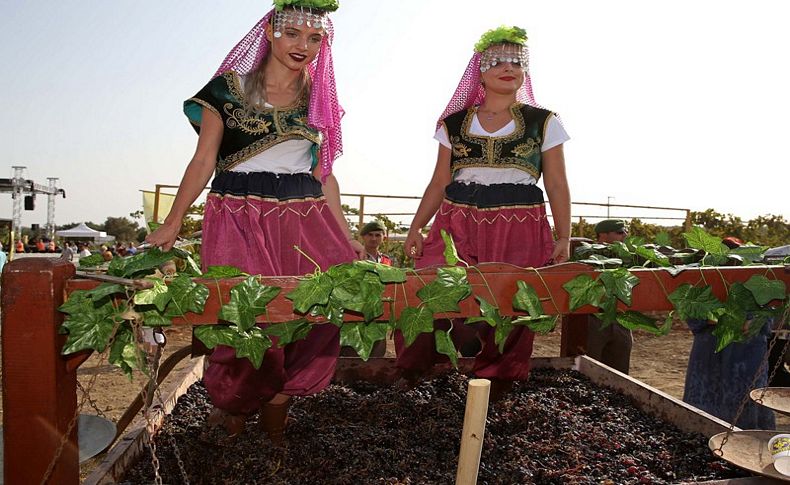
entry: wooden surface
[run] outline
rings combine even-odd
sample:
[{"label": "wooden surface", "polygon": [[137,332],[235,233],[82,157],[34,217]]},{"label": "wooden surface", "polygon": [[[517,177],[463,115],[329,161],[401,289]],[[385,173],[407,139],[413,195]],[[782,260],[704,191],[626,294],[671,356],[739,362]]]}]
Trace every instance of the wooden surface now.
[{"label": "wooden surface", "polygon": [[477,482],[480,460],[485,432],[486,419],[487,415],[491,382],[486,379],[471,379],[468,384],[468,393],[466,403],[457,471],[456,480],[456,485],[475,485]]}]

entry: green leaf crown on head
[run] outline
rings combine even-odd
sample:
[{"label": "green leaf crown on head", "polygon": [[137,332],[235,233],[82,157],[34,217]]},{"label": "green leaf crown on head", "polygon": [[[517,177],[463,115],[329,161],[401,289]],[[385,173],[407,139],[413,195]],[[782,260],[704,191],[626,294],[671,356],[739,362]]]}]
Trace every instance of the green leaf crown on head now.
[{"label": "green leaf crown on head", "polygon": [[503,25],[495,29],[490,30],[484,33],[473,49],[477,52],[482,53],[491,46],[495,44],[505,43],[509,43],[521,45],[526,45],[527,39],[527,35],[525,30],[516,26],[508,27]]},{"label": "green leaf crown on head", "polygon": [[273,3],[277,11],[281,11],[286,7],[298,8],[300,7],[317,9],[328,12],[334,12],[339,8],[339,4],[338,0],[274,0]]}]

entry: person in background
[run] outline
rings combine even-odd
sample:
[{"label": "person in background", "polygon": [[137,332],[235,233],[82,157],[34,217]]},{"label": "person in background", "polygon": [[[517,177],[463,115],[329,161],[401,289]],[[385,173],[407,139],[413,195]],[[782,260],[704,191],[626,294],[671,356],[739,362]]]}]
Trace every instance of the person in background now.
[{"label": "person in background", "polygon": [[379,249],[385,238],[386,228],[380,221],[376,220],[365,224],[360,231],[360,233],[366,253],[366,260],[390,266],[394,265],[391,257],[385,254],[380,252]]},{"label": "person in background", "polygon": [[[633,343],[633,336],[631,330],[625,328],[615,322],[603,322],[594,315],[588,315],[586,354],[596,360],[625,374],[629,374],[631,352]],[[595,227],[596,237],[596,242],[609,244],[615,242],[622,242],[628,234],[626,221],[618,219],[601,220]]]},{"label": "person in background", "polygon": [[137,254],[138,251],[135,242],[130,242],[126,252],[129,256]]},{"label": "person in background", "polygon": [[[570,138],[555,114],[538,106],[534,98],[528,68],[527,35],[522,28],[503,26],[483,34],[452,98],[437,123],[434,138],[440,143],[433,175],[411,224],[405,244],[406,255],[415,258],[415,268],[445,264],[442,229],[451,235],[460,258],[471,265],[487,262],[502,262],[524,267],[540,267],[565,261],[569,258],[570,216],[570,193],[566,177],[563,144]],[[457,348],[465,349],[474,337],[481,340],[482,348],[475,358],[473,371],[477,377],[492,379],[492,400],[505,394],[514,381],[528,379],[534,335],[526,326],[519,326],[510,333],[501,354],[495,342],[494,329],[486,324],[470,326],[457,321],[450,332]],[[408,348],[399,330],[395,335],[397,363],[405,380],[413,381],[414,376],[426,371],[436,362],[448,359],[436,353],[433,333],[424,333]],[[536,184],[542,175],[558,239],[554,240],[546,212],[544,193]],[[435,216],[426,241],[420,231]],[[436,328],[449,329],[447,320],[435,322]]]},{"label": "person in background", "polygon": [[24,242],[20,239],[15,242],[15,252],[18,253],[25,253],[25,246]]},{"label": "person in background", "polygon": [[61,255],[64,258],[69,261],[73,261],[74,257],[74,251],[72,247],[70,242],[65,242],[63,246],[63,249]]},{"label": "person in background", "polygon": [[79,254],[80,258],[85,257],[91,256],[91,252],[88,248],[88,244],[82,243],[80,247]]},{"label": "person in background", "polygon": [[[754,388],[764,387],[768,385],[770,357],[768,353],[768,342],[772,336],[773,320],[764,322],[759,332],[744,342],[734,342],[717,352],[718,339],[713,333],[716,325],[712,322],[697,320],[689,320],[687,324],[693,335],[693,342],[689,357],[684,390],[683,401],[743,429],[760,429],[771,430],[776,428],[775,417],[773,411],[752,401],[748,397],[749,392]],[[744,243],[736,237],[725,237],[722,241],[728,248],[735,249]],[[748,318],[743,327],[744,333],[748,331],[752,321]],[[739,416],[738,414],[741,404],[746,401],[745,405]]]},{"label": "person in background", "polygon": [[0,245],[0,273],[1,273],[7,261],[7,255],[2,245]]}]

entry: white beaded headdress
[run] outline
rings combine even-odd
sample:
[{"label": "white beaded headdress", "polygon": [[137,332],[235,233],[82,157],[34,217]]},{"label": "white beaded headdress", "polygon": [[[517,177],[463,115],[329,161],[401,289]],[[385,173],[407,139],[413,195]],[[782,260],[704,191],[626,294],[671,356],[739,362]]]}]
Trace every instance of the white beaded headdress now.
[{"label": "white beaded headdress", "polygon": [[326,11],[300,6],[295,6],[281,10],[275,12],[273,27],[274,27],[274,37],[278,38],[282,36],[284,28],[296,26],[300,27],[304,25],[309,28],[325,29],[327,22],[327,15]]}]

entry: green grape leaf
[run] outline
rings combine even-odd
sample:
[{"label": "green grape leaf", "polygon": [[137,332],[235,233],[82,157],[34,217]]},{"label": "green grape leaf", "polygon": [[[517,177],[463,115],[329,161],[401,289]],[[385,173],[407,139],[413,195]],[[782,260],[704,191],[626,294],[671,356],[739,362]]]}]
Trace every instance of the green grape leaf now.
[{"label": "green grape leaf", "polygon": [[760,263],[763,259],[765,251],[770,248],[761,246],[745,245],[728,250],[730,255],[737,255],[741,257],[746,261],[750,263]]},{"label": "green grape leaf", "polygon": [[601,305],[602,300],[605,296],[606,290],[601,282],[592,279],[589,275],[582,274],[565,283],[562,287],[569,293],[569,310],[572,312],[587,304],[597,307]]},{"label": "green grape leaf", "polygon": [[555,329],[560,315],[541,315],[543,316],[529,317],[518,317],[511,322],[515,325],[525,325],[530,330],[535,333],[544,335],[551,332]]},{"label": "green grape leaf", "polygon": [[633,264],[634,254],[634,250],[630,250],[626,244],[620,241],[616,241],[609,244],[608,249],[619,259],[623,260],[623,265],[627,266],[631,266]]},{"label": "green grape leaf", "polygon": [[433,314],[429,308],[422,306],[418,308],[410,307],[405,308],[401,313],[398,319],[396,328],[401,330],[407,347],[411,345],[421,333],[428,333],[434,331],[434,325]]},{"label": "green grape leaf", "polygon": [[98,266],[104,263],[104,258],[102,254],[98,253],[97,254],[93,254],[89,256],[83,257],[79,259],[79,269],[92,268]]},{"label": "green grape leaf", "polygon": [[88,291],[84,290],[77,290],[68,295],[68,299],[58,308],[59,311],[68,314],[83,313],[93,311],[94,307],[93,301],[88,297]]},{"label": "green grape leaf", "polygon": [[456,368],[458,367],[458,355],[457,350],[450,336],[449,332],[438,329],[434,331],[435,344],[436,352],[445,355],[449,358],[453,366]]},{"label": "green grape leaf", "polygon": [[154,285],[153,288],[143,290],[139,290],[135,293],[133,301],[134,301],[135,305],[155,305],[159,311],[164,311],[168,302],[170,301],[172,297],[169,292],[166,284],[161,279],[152,279]]},{"label": "green grape leaf", "polygon": [[340,305],[347,310],[362,313],[366,321],[371,321],[384,313],[383,304],[381,299],[384,287],[376,274],[357,270],[346,273],[340,280],[334,278],[335,284],[332,294],[332,298],[337,300]]},{"label": "green grape leaf", "polygon": [[239,334],[236,327],[222,324],[214,325],[202,325],[194,327],[194,335],[209,349],[214,349],[217,345],[234,346],[235,341]]},{"label": "green grape leaf", "polygon": [[601,313],[597,313],[594,315],[602,321],[601,327],[602,329],[608,327],[611,323],[616,321],[617,313],[617,299],[613,296],[606,296],[598,307],[603,310]]},{"label": "green grape leaf", "polygon": [[331,277],[326,273],[321,273],[310,277],[301,281],[298,287],[286,295],[286,298],[292,300],[295,312],[303,314],[307,313],[314,305],[327,305],[331,293],[333,289],[333,282]]},{"label": "green grape leaf", "polygon": [[65,355],[88,349],[103,352],[107,346],[109,339],[112,334],[115,324],[113,319],[117,314],[111,303],[107,303],[97,308],[92,308],[88,311],[71,313],[62,324],[62,328],[69,333],[61,353]]},{"label": "green grape leaf", "polygon": [[671,246],[672,242],[669,233],[665,231],[661,231],[656,234],[654,239],[656,244],[662,246]]},{"label": "green grape leaf", "polygon": [[615,297],[630,307],[632,303],[632,296],[633,288],[640,283],[640,279],[624,268],[620,268],[615,270],[604,270],[599,277],[599,281],[603,284],[608,294]]},{"label": "green grape leaf", "polygon": [[305,339],[312,330],[312,326],[306,319],[299,319],[291,321],[269,325],[264,331],[264,334],[277,337],[277,346],[281,348],[296,341]]},{"label": "green grape leaf", "polygon": [[177,277],[172,281],[167,289],[172,298],[165,308],[164,315],[168,317],[177,317],[182,315],[187,312],[192,312],[200,315],[204,309],[205,303],[209,295],[209,289],[204,285],[195,283],[187,276],[183,275]]},{"label": "green grape leaf", "polygon": [[125,297],[126,288],[122,285],[111,283],[103,283],[93,289],[89,290],[84,294],[96,302],[110,295],[118,293],[123,293]]},{"label": "green grape leaf", "polygon": [[774,299],[781,300],[785,299],[787,295],[786,284],[780,280],[770,280],[764,276],[760,275],[753,275],[744,285],[753,295],[757,304],[762,306],[767,304]]},{"label": "green grape leaf", "polygon": [[355,261],[353,264],[358,267],[374,273],[378,275],[379,279],[382,283],[401,283],[406,281],[406,273],[403,269],[369,261]]},{"label": "green grape leaf", "polygon": [[598,268],[614,268],[619,267],[623,265],[623,261],[618,258],[610,258],[597,254],[593,254],[588,257],[589,258],[578,260],[582,263],[591,265]]},{"label": "green grape leaf", "polygon": [[344,309],[338,300],[330,295],[328,303],[324,305],[317,305],[312,308],[310,313],[313,316],[321,315],[326,317],[328,321],[337,326],[342,327],[344,319]]},{"label": "green grape leaf", "polygon": [[158,311],[154,310],[150,310],[142,312],[143,318],[143,325],[147,327],[165,327],[172,326],[172,322],[171,319],[165,316]]},{"label": "green grape leaf", "polygon": [[376,322],[366,323],[346,324],[341,327],[340,332],[340,346],[351,346],[365,362],[368,360],[376,342],[386,339],[387,332],[389,327],[388,323]]},{"label": "green grape leaf", "polygon": [[471,293],[471,286],[468,282],[465,268],[460,267],[438,268],[436,278],[418,291],[417,295],[432,311],[437,313],[444,312],[456,312],[460,310],[458,303],[469,296]]},{"label": "green grape leaf", "polygon": [[240,331],[246,331],[255,326],[256,317],[265,313],[267,304],[278,295],[281,290],[280,288],[261,284],[255,276],[250,276],[241,283],[231,288],[230,293],[231,298],[229,303],[222,306],[219,312],[218,317],[223,320],[234,323],[239,327]]},{"label": "green grape leaf", "polygon": [[502,317],[496,326],[495,331],[495,342],[498,347],[500,354],[504,353],[504,347],[508,337],[513,329],[515,328],[515,325],[510,317]]},{"label": "green grape leaf", "polygon": [[668,257],[657,250],[652,248],[648,248],[643,246],[635,247],[635,254],[643,258],[648,261],[653,263],[661,267],[666,267],[671,266],[671,264]]},{"label": "green grape leaf", "polygon": [[[163,252],[158,248],[153,248],[141,253],[139,253],[133,256],[124,258],[114,258],[107,273],[116,276],[131,278],[146,273],[150,272],[164,263],[171,260],[175,257],[174,251]],[[115,267],[112,265],[118,261]]]},{"label": "green grape leaf", "polygon": [[212,279],[218,279],[233,278],[243,276],[248,276],[248,274],[233,266],[221,266],[209,266],[206,272],[201,275],[201,278]]},{"label": "green grape leaf", "polygon": [[108,362],[113,365],[120,368],[129,379],[132,380],[132,372],[139,369],[144,370],[144,363],[142,360],[142,352],[138,350],[136,339],[130,327],[124,325],[120,327],[116,334],[111,347],[108,358]]},{"label": "green grape leaf", "polygon": [[656,326],[658,320],[650,317],[640,312],[629,310],[616,315],[616,320],[618,324],[630,330],[635,330],[640,329],[656,335],[662,335],[663,332],[662,327]]},{"label": "green grape leaf", "polygon": [[534,288],[523,281],[519,280],[517,283],[518,290],[514,296],[512,304],[514,309],[521,311],[526,311],[532,317],[536,317],[544,315],[544,310],[541,302]]},{"label": "green grape leaf", "polygon": [[458,255],[452,236],[445,230],[441,228],[441,236],[445,244],[445,248],[443,253],[445,258],[446,264],[449,266],[454,266],[462,261]]},{"label": "green grape leaf", "polygon": [[625,238],[623,243],[627,249],[631,252],[635,252],[638,247],[645,245],[645,240],[642,236],[630,235]]},{"label": "green grape leaf", "polygon": [[190,275],[196,277],[200,277],[202,273],[200,268],[193,258],[191,253],[183,249],[174,247],[172,251],[176,256],[184,261],[185,267],[185,272]]},{"label": "green grape leaf", "polygon": [[270,338],[264,334],[260,328],[253,326],[247,331],[238,333],[233,343],[236,353],[236,358],[247,358],[252,364],[255,369],[260,369],[265,352],[272,346],[272,342]]},{"label": "green grape leaf", "polygon": [[718,317],[724,312],[724,306],[712,292],[711,286],[707,286],[702,288],[693,286],[689,284],[683,284],[676,289],[673,293],[669,295],[669,299],[673,304],[681,320],[693,319],[718,321]]},{"label": "green grape leaf", "polygon": [[703,250],[710,254],[723,256],[727,254],[728,249],[719,238],[710,235],[703,229],[699,227],[693,227],[691,230],[682,234],[690,247]]}]

